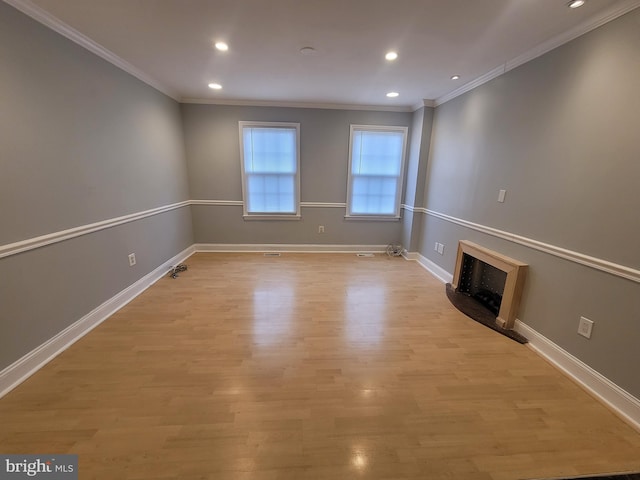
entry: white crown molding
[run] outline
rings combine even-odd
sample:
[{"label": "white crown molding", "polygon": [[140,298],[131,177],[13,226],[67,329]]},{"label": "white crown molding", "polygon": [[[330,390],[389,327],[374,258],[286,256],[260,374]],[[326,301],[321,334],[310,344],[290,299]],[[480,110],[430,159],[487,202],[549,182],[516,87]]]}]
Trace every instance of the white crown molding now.
[{"label": "white crown molding", "polygon": [[603,25],[639,7],[640,7],[640,0],[623,0],[604,10],[597,15],[571,29],[556,36],[544,42],[509,60],[479,77],[444,95],[435,100],[435,106],[439,106],[509,71],[542,55]]},{"label": "white crown molding", "polygon": [[9,392],[70,346],[104,321],[152,285],[170,271],[171,266],[182,262],[194,253],[195,249],[191,246],[167,261],[145,276],[96,308],[35,349],[4,369],[0,373],[0,398]]},{"label": "white crown molding", "polygon": [[528,346],[551,363],[609,407],[623,419],[640,432],[640,400],[635,397],[548,339],[516,318],[515,330],[525,336],[529,341]]},{"label": "white crown molding", "polygon": [[155,89],[179,102],[179,95],[175,92],[104,47],[60,20],[59,19],[28,0],[3,0],[8,4],[35,20],[86,49],[124,71],[130,74]]},{"label": "white crown molding", "polygon": [[379,111],[409,113],[414,111],[411,106],[368,105],[331,103],[311,102],[275,101],[249,100],[221,99],[181,98],[180,102],[184,104],[199,104],[237,106],[262,107],[296,108],[319,109],[344,110],[367,111]]},{"label": "white crown molding", "polygon": [[505,63],[505,73],[556,48],[623,15],[640,6],[640,0],[628,0],[613,5],[612,7],[602,12],[598,16],[587,21],[549,40],[538,45],[532,49],[512,59]]},{"label": "white crown molding", "polygon": [[434,100],[428,99],[410,106],[368,105],[310,102],[267,101],[253,100],[185,98],[120,57],[67,24],[29,0],[2,0],[37,21],[67,38],[152,87],[179,102],[190,104],[201,104],[303,108],[405,112],[414,112],[423,107],[437,107],[505,73],[510,70],[544,54],[629,12],[640,6],[640,0],[623,0],[583,23],[534,47],[462,86]]},{"label": "white crown molding", "polygon": [[423,99],[421,102],[417,103],[412,107],[412,111],[414,112],[424,107],[428,107],[432,108],[436,106],[435,101],[436,100],[428,99]]},{"label": "white crown molding", "polygon": [[414,209],[422,211],[428,215],[465,227],[500,238],[546,253],[598,270],[629,280],[640,283],[640,270],[591,256],[515,234],[447,215],[427,209]]},{"label": "white crown molding", "polygon": [[110,219],[65,230],[52,233],[0,246],[0,259],[6,257],[70,239],[98,231],[163,213],[190,205],[190,200],[176,203],[144,211]]},{"label": "white crown molding", "polygon": [[341,245],[319,244],[222,244],[200,243],[195,245],[196,252],[221,252],[232,253],[253,252],[266,253],[270,252],[293,253],[386,253],[387,245]]},{"label": "white crown molding", "polygon": [[472,81],[467,83],[456,89],[440,97],[435,100],[435,106],[437,107],[467,92],[476,88],[505,73],[505,66],[501,65],[478,77]]}]

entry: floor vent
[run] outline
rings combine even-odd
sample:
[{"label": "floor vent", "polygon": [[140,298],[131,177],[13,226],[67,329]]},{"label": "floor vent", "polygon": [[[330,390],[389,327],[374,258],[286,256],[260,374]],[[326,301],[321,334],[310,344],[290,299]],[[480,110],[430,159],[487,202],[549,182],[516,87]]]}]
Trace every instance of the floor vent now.
[{"label": "floor vent", "polygon": [[359,257],[374,257],[374,254],[372,253],[357,253],[356,255]]},{"label": "floor vent", "polygon": [[280,253],[274,252],[270,252],[262,254],[266,257],[280,257],[281,255]]}]

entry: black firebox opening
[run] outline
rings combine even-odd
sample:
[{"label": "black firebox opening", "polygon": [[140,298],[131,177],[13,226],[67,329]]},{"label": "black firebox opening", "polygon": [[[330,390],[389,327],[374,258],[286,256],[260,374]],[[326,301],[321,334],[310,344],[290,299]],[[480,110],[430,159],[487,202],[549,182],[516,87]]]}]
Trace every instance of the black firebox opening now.
[{"label": "black firebox opening", "polygon": [[499,269],[465,253],[463,256],[459,285],[457,291],[472,297],[497,316],[499,312],[507,276],[506,272]]}]

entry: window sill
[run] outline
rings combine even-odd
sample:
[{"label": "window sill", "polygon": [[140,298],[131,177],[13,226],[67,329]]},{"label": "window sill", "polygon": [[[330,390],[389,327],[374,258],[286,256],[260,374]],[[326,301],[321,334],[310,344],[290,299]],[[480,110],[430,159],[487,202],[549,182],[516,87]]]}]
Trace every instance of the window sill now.
[{"label": "window sill", "polygon": [[394,216],[372,215],[344,215],[345,220],[366,221],[386,221],[395,222],[400,221],[401,217],[399,216]]},{"label": "window sill", "polygon": [[301,220],[301,215],[297,214],[298,215],[292,214],[288,215],[266,214],[246,214],[242,216],[244,220],[254,221],[259,220],[278,220],[293,221],[297,221]]}]

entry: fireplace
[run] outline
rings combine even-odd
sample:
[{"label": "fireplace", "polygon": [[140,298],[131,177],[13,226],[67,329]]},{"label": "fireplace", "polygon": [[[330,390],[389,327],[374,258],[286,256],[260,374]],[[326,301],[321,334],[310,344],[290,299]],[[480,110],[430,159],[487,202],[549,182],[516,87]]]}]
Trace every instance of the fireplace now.
[{"label": "fireplace", "polygon": [[455,292],[467,295],[475,299],[496,315],[495,321],[498,327],[509,330],[513,329],[522,293],[527,268],[527,264],[511,258],[466,240],[460,240],[458,248],[455,271],[452,287]]},{"label": "fireplace", "polygon": [[463,257],[459,282],[457,288],[458,292],[466,294],[482,304],[496,316],[499,314],[507,275],[507,273],[466,253],[463,253]]}]

